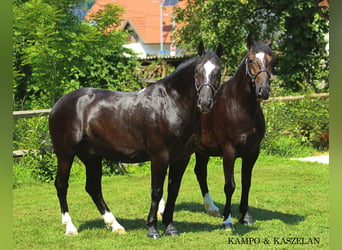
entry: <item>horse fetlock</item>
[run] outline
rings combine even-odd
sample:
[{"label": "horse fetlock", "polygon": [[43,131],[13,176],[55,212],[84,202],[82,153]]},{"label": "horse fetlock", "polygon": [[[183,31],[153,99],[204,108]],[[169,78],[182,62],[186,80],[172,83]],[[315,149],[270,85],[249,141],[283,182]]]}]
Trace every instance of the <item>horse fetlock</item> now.
[{"label": "horse fetlock", "polygon": [[219,209],[214,203],[209,193],[207,193],[204,197],[204,206],[207,211],[208,215],[215,217],[221,217]]},{"label": "horse fetlock", "polygon": [[78,233],[77,229],[72,222],[71,218],[68,212],[66,212],[62,214],[62,224],[65,226],[66,230],[65,234],[68,235],[72,236],[73,235],[77,235]]},{"label": "horse fetlock", "polygon": [[111,212],[104,212],[106,213],[102,215],[105,223],[108,229],[115,233],[122,234],[126,233],[126,232],[123,226],[118,223],[114,216]]}]

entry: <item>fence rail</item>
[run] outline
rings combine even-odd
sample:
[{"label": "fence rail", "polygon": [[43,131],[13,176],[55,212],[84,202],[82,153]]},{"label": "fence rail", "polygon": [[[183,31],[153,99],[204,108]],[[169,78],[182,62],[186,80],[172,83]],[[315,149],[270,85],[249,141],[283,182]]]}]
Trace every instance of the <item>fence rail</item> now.
[{"label": "fence rail", "polygon": [[[305,97],[314,98],[320,98],[325,99],[329,98],[329,93],[320,93],[318,94],[303,95],[295,96],[275,97],[270,98],[267,100],[262,101],[265,102],[271,102],[284,101],[282,102],[294,101],[305,98]],[[51,109],[39,109],[41,110],[37,110],[17,111],[13,111],[13,118],[28,118],[33,117],[37,115],[49,115]]]},{"label": "fence rail", "polygon": [[13,118],[28,118],[33,117],[37,115],[49,115],[49,114],[51,111],[51,109],[42,109],[38,110],[34,110],[18,111],[13,111]]},{"label": "fence rail", "polygon": [[305,97],[314,98],[320,98],[325,99],[329,98],[329,93],[319,93],[317,94],[304,95],[294,96],[276,97],[269,98],[268,100],[264,100],[263,102],[271,102],[284,101],[282,102],[294,101],[305,98]]}]

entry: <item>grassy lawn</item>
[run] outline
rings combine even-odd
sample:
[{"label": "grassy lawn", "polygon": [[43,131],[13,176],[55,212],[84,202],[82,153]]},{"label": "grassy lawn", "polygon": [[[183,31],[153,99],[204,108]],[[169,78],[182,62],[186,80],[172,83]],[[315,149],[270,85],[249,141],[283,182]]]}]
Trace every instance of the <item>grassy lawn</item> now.
[{"label": "grassy lawn", "polygon": [[[102,183],[105,200],[120,223],[125,227],[127,234],[117,235],[107,230],[95,206],[84,189],[85,180],[71,177],[68,197],[70,213],[79,232],[77,236],[71,237],[65,236],[60,214],[59,205],[53,183],[47,184],[23,185],[13,190],[13,236],[15,249],[157,249],[179,248],[184,249],[244,249],[257,248],[262,249],[329,248],[329,166],[317,163],[307,163],[261,155],[254,169],[250,197],[250,211],[256,221],[254,225],[249,227],[237,224],[233,234],[220,229],[222,218],[214,218],[206,215],[202,202],[200,191],[193,171],[194,165],[193,160],[189,165],[184,176],[174,215],[174,223],[180,233],[180,237],[163,237],[157,240],[147,239],[145,223],[150,205],[150,173],[148,168],[141,168],[126,176],[103,177]],[[211,159],[208,171],[211,195],[222,212],[225,198],[223,191],[224,180],[221,159]],[[236,171],[235,175],[237,187],[232,200],[234,221],[237,221],[239,216],[238,209],[240,197],[240,161],[238,160],[235,167]],[[75,166],[75,171],[82,166]],[[164,229],[160,223],[159,229]]]}]

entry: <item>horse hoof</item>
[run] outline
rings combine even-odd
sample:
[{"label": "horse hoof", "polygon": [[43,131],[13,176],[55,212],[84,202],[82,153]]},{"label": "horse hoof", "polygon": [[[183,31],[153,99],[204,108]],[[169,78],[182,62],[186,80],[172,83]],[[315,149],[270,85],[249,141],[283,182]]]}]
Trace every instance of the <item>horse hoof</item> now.
[{"label": "horse hoof", "polygon": [[247,212],[244,217],[239,220],[239,223],[242,224],[250,226],[251,225],[255,222],[254,221],[251,215],[250,216],[248,212]]},{"label": "horse hoof", "polygon": [[76,231],[66,231],[65,235],[70,236],[74,236],[78,234],[78,233],[77,229]]},{"label": "horse hoof", "polygon": [[161,236],[160,235],[158,231],[155,227],[150,227],[148,230],[147,237],[151,238],[152,239],[157,239]]},{"label": "horse hoof", "polygon": [[165,231],[165,235],[168,236],[175,236],[179,235],[179,234],[176,228],[170,223],[166,228]]},{"label": "horse hoof", "polygon": [[226,230],[227,231],[234,231],[235,229],[232,223],[222,223],[221,225],[222,229]]},{"label": "horse hoof", "polygon": [[207,214],[213,217],[221,217],[221,215],[219,211],[220,210],[209,210],[208,209]]},{"label": "horse hoof", "polygon": [[115,229],[117,230],[112,230],[113,233],[120,234],[126,234],[126,233],[125,229]]}]

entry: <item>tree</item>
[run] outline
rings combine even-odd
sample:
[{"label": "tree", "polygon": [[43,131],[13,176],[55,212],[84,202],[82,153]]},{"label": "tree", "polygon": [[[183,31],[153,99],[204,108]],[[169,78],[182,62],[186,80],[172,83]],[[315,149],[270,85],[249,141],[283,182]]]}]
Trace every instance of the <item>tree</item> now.
[{"label": "tree", "polygon": [[283,16],[283,23],[282,28],[283,32],[279,34],[279,49],[282,53],[282,57],[279,61],[279,73],[285,84],[295,91],[304,90],[310,90],[319,91],[318,83],[323,81],[328,83],[328,74],[329,70],[328,55],[325,46],[324,36],[329,32],[328,22],[319,16],[315,2],[316,1],[282,0],[279,5],[276,14]]},{"label": "tree", "polygon": [[176,18],[179,28],[176,34],[176,41],[186,47],[194,47],[202,38],[207,46],[214,47],[220,42],[225,46],[225,64],[230,71],[235,71],[246,51],[246,36],[251,32],[255,40],[266,41],[270,36],[274,36],[274,44],[273,48],[279,55],[278,74],[286,87],[293,91],[303,90],[308,86],[317,90],[314,80],[326,80],[328,70],[327,53],[324,49],[324,36],[328,31],[328,22],[319,16],[314,1],[290,0],[206,0],[188,0],[186,9],[176,8]]},{"label": "tree", "polygon": [[132,55],[132,51],[123,47],[127,33],[114,29],[109,29],[103,32],[108,27],[116,27],[124,9],[110,5],[94,17],[92,22],[80,20],[73,14],[75,6],[79,4],[79,0],[63,0],[59,1],[49,0],[16,0],[14,4],[14,47],[13,51],[14,84],[15,109],[49,108],[60,96],[74,89],[86,86],[120,90],[126,90],[139,89],[138,78],[134,72],[138,62],[123,54]]}]

